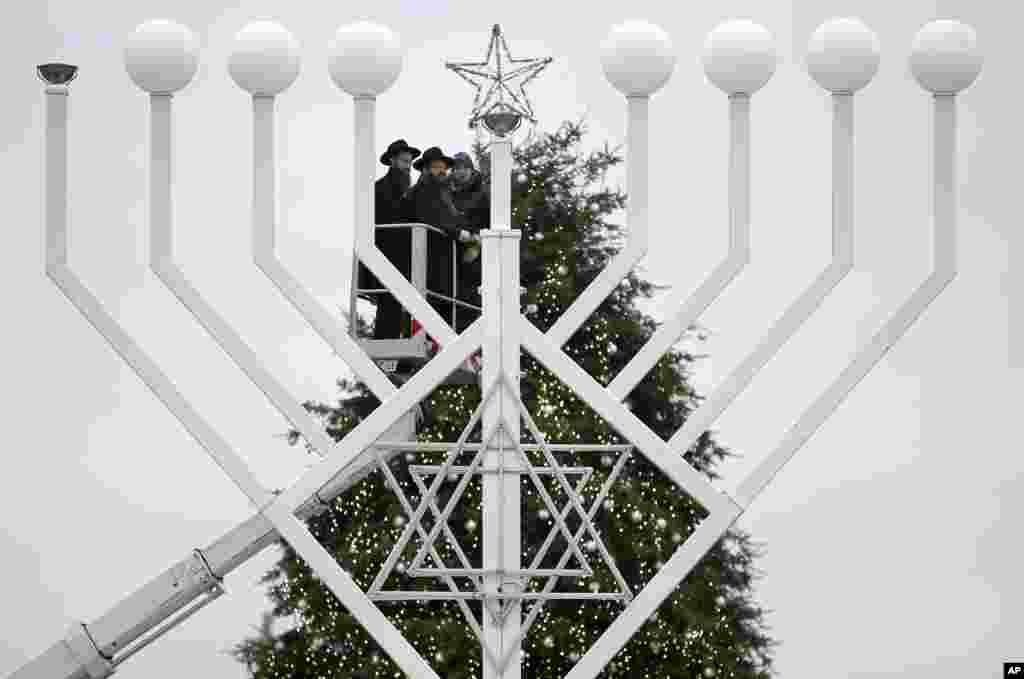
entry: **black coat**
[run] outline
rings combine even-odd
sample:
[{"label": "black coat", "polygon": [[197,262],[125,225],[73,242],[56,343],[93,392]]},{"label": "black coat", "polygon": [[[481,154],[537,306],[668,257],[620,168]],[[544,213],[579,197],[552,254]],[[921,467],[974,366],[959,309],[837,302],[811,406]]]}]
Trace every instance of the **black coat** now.
[{"label": "black coat", "polygon": [[[470,178],[464,185],[453,184],[453,203],[465,218],[467,230],[476,233],[491,226],[490,184],[480,172],[474,170]],[[478,251],[483,245],[479,243],[458,243],[457,250],[459,265],[459,284],[458,297],[479,306],[480,298],[477,289],[481,285],[482,269],[482,254]],[[468,262],[464,260],[471,250],[477,250],[476,258]]]},{"label": "black coat", "polygon": [[427,239],[427,287],[430,291],[447,296],[453,297],[452,280],[452,243],[457,241],[458,230],[464,226],[464,220],[453,204],[451,194],[447,180],[435,178],[425,171],[417,183],[411,188],[404,202],[404,221],[422,223],[437,227],[445,231],[444,235],[429,231]]},{"label": "black coat", "polygon": [[[410,185],[410,179],[407,173],[391,168],[388,173],[375,182],[375,224],[403,223],[403,197]],[[380,229],[375,232],[375,244],[406,278],[410,278],[411,237],[408,230],[388,229]],[[361,263],[358,288],[367,289],[379,289],[385,286]]]},{"label": "black coat", "polygon": [[490,229],[490,217],[491,219],[489,184],[480,173],[474,170],[472,176],[465,185],[453,185],[452,197],[454,205],[465,217],[467,230],[477,232],[482,229]]}]

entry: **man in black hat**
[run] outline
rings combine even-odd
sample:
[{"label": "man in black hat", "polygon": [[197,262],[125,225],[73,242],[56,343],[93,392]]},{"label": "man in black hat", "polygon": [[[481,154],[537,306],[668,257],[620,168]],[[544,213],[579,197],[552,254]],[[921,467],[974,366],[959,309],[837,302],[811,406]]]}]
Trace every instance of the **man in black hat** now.
[{"label": "man in black hat", "polygon": [[[429,291],[448,297],[454,297],[452,242],[469,235],[461,228],[466,221],[453,204],[447,175],[454,163],[453,159],[445,155],[439,147],[430,147],[412,166],[421,173],[417,182],[410,190],[405,201],[405,216],[407,221],[423,223],[442,229],[444,236],[432,231],[428,233],[427,286]],[[451,323],[453,303],[431,296],[427,299],[443,318]]]},{"label": "man in black hat", "polygon": [[[420,155],[420,150],[408,145],[404,139],[398,139],[390,145],[380,158],[382,164],[389,167],[388,172],[375,182],[375,224],[392,224],[404,222],[402,198],[411,186],[410,169],[412,161]],[[406,278],[410,278],[411,237],[408,230],[394,229],[377,229],[374,243]],[[403,308],[394,296],[388,293],[372,295],[376,302],[376,312],[374,324],[374,339],[393,339],[401,336]],[[379,289],[385,287],[364,265],[360,264],[359,287],[363,289]]]}]

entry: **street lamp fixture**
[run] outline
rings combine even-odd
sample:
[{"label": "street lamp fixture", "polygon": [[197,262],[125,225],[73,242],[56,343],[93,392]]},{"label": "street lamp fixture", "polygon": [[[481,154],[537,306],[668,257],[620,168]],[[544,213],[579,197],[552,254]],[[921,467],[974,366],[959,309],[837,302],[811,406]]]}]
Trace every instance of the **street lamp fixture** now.
[{"label": "street lamp fixture", "polygon": [[51,85],[66,85],[76,78],[78,67],[73,65],[61,63],[49,63],[37,66],[37,74],[40,79]]}]

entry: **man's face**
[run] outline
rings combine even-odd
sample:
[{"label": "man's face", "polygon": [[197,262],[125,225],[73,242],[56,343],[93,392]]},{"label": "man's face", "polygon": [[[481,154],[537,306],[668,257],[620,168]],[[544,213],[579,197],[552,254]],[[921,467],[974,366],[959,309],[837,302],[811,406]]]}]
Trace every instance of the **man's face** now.
[{"label": "man's face", "polygon": [[410,172],[412,158],[412,154],[408,152],[401,152],[392,157],[392,166],[406,173]]},{"label": "man's face", "polygon": [[467,166],[457,166],[452,172],[457,183],[465,183],[469,180],[472,170]]},{"label": "man's face", "polygon": [[448,167],[446,162],[442,160],[432,160],[429,166],[429,171],[432,176],[437,177],[443,176],[447,173]]}]

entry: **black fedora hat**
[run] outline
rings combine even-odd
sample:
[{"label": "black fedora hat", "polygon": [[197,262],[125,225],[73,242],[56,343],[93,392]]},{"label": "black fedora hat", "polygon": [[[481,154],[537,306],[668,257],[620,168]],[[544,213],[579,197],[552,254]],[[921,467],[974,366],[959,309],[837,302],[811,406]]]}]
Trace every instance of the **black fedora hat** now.
[{"label": "black fedora hat", "polygon": [[391,158],[400,153],[405,152],[410,153],[414,159],[421,154],[420,150],[407,144],[406,140],[402,139],[398,139],[390,145],[380,158],[380,162],[385,165],[389,165]]},{"label": "black fedora hat", "polygon": [[428,166],[432,161],[439,160],[444,161],[451,169],[455,164],[454,159],[445,155],[439,147],[431,147],[426,150],[420,158],[413,163],[413,168],[420,172],[425,165]]}]

